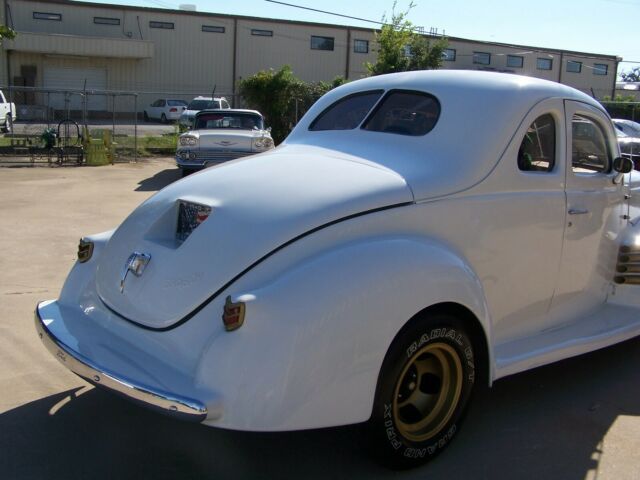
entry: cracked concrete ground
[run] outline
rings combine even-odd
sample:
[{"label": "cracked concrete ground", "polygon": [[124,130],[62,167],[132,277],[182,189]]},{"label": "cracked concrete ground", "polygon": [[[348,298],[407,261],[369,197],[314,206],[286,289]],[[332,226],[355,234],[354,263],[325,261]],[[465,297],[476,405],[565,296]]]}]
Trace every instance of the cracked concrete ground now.
[{"label": "cracked concrete ground", "polygon": [[265,434],[226,431],[182,423],[147,411],[94,388],[64,369],[43,347],[33,329],[33,308],[38,300],[56,297],[75,258],[79,237],[113,228],[135,207],[155,191],[180,177],[171,159],[93,168],[0,168],[0,479],[168,479],[239,478],[432,479],[640,479],[640,339],[498,381],[490,391],[475,397],[463,428],[451,446],[429,466],[398,474],[379,467],[358,448],[358,427],[349,427],[300,432]]}]

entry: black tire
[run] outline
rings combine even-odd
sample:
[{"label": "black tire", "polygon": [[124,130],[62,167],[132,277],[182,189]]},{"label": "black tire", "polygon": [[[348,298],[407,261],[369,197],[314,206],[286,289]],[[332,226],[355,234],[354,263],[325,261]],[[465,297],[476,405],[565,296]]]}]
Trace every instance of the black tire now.
[{"label": "black tire", "polygon": [[163,112],[161,115],[161,120],[160,118],[161,123],[166,124],[167,122],[167,118],[165,114]]},{"label": "black tire", "polygon": [[476,375],[476,363],[473,344],[460,320],[448,314],[438,313],[412,321],[399,332],[386,355],[378,380],[372,416],[367,426],[367,439],[378,460],[386,466],[397,469],[411,468],[427,462],[441,452],[450,442],[458,431],[474,387]]},{"label": "black tire", "polygon": [[189,175],[195,171],[191,169],[181,168],[181,177],[183,178]]},{"label": "black tire", "polygon": [[144,111],[143,114],[144,121],[148,122],[149,121],[149,117],[146,111]]},{"label": "black tire", "polygon": [[2,127],[2,132],[7,133],[12,133],[13,129],[13,122],[11,117],[8,113],[5,122],[3,129]]}]

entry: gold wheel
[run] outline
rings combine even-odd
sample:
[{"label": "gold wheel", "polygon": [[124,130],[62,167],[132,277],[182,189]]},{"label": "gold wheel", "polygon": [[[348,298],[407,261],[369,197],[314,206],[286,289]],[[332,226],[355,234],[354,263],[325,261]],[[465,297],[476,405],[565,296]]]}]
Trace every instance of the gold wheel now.
[{"label": "gold wheel", "polygon": [[447,423],[455,412],[461,396],[463,380],[463,368],[459,355],[453,347],[443,342],[437,342],[426,346],[417,352],[405,366],[396,384],[393,399],[393,417],[399,433],[408,440],[414,442],[421,442],[429,439],[438,433]]}]

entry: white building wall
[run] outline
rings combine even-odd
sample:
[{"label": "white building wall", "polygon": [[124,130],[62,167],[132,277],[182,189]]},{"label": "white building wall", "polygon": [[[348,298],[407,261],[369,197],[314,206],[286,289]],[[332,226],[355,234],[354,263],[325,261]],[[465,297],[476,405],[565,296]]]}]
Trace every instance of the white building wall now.
[{"label": "white building wall", "polygon": [[[238,46],[237,73],[239,77],[245,78],[261,70],[266,70],[271,68],[278,69],[284,65],[290,65],[295,75],[305,81],[330,80],[337,76],[345,76],[347,69],[347,30],[343,28],[335,28],[320,26],[298,25],[287,23],[278,23],[266,21],[238,20]],[[311,36],[329,37],[334,39],[334,51],[318,50],[311,50]],[[251,34],[256,30],[272,32],[272,36],[266,36]]]}]

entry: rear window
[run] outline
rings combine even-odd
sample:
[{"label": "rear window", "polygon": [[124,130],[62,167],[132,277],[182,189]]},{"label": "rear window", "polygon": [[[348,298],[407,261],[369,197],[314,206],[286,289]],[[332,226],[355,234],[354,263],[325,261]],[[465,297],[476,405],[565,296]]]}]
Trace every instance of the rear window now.
[{"label": "rear window", "polygon": [[434,96],[421,92],[396,90],[389,92],[366,121],[362,128],[371,131],[392,133],[411,136],[420,136],[424,135],[433,129],[439,117],[440,111],[440,103]]},{"label": "rear window", "polygon": [[253,114],[237,113],[224,114],[220,113],[201,113],[197,117],[195,129],[241,129],[245,130],[262,129],[264,128],[263,120],[261,116]]},{"label": "rear window", "polygon": [[184,101],[180,100],[167,100],[167,104],[170,106],[185,106],[188,104]]},{"label": "rear window", "polygon": [[356,128],[362,121],[384,92],[381,90],[364,92],[348,96],[339,100],[330,106],[319,115],[311,124],[309,128],[311,131],[334,130],[348,130]]},{"label": "rear window", "polygon": [[190,110],[202,110],[207,108],[211,108],[211,101],[203,100],[193,100],[189,103],[188,108]]}]

